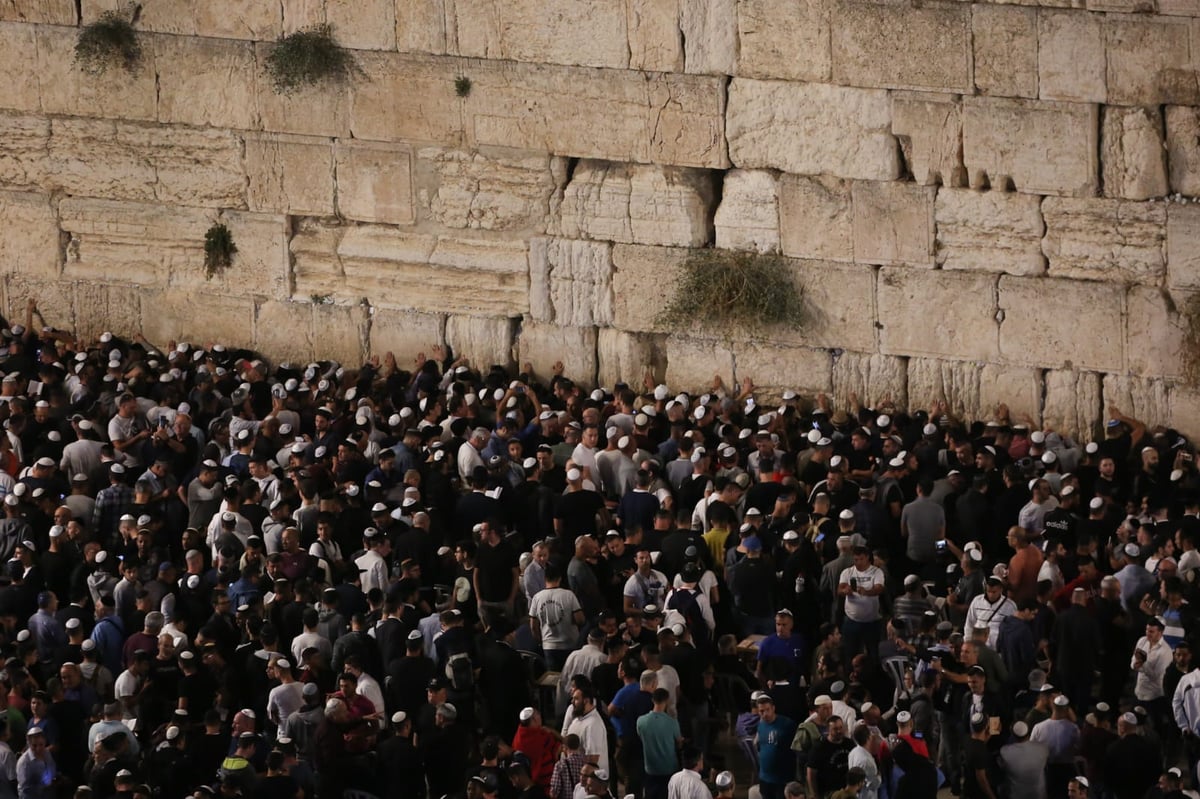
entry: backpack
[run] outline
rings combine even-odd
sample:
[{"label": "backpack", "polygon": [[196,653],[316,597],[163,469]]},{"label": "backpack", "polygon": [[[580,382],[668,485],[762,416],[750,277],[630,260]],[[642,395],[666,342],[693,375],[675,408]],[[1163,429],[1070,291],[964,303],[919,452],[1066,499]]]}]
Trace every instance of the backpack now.
[{"label": "backpack", "polygon": [[678,612],[682,616],[690,631],[696,648],[701,650],[709,645],[710,631],[704,619],[698,600],[703,592],[698,588],[687,589],[681,587],[674,592],[668,604],[668,609]]},{"label": "backpack", "polygon": [[452,690],[460,692],[468,692],[474,689],[474,681],[473,664],[468,653],[464,651],[452,654],[448,657],[445,668],[445,675],[449,682]]}]

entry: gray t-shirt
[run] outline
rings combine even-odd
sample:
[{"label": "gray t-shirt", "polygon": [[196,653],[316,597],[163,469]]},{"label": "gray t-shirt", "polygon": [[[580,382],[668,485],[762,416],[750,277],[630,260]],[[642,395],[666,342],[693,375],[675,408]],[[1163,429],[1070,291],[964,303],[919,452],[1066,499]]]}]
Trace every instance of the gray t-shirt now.
[{"label": "gray t-shirt", "polygon": [[900,522],[907,527],[908,533],[906,549],[906,555],[912,561],[923,564],[933,561],[936,556],[935,544],[939,531],[945,526],[945,513],[943,507],[927,497],[920,497],[903,507]]},{"label": "gray t-shirt", "polygon": [[542,647],[547,650],[569,650],[574,648],[579,633],[574,618],[575,611],[581,610],[578,598],[570,591],[560,587],[543,589],[534,596],[529,607],[529,616],[538,620],[541,629]]},{"label": "gray t-shirt", "polygon": [[1002,746],[999,756],[1004,771],[1009,797],[1042,797],[1047,795],[1045,776],[1045,769],[1049,755],[1049,748],[1044,744],[1033,740]]}]

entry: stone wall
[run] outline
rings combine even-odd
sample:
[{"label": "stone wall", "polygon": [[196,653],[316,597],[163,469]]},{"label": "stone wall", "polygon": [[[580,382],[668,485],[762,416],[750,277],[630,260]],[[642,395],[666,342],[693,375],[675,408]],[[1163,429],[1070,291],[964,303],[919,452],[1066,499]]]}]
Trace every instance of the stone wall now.
[{"label": "stone wall", "polygon": [[[986,416],[998,401],[1062,429],[1090,433],[1108,402],[1146,420],[1200,433],[1200,392],[1184,381],[1184,308],[1200,280],[1200,154],[1200,3],[1195,0],[1049,0],[1019,4],[797,0],[141,0],[144,64],[136,74],[84,75],[71,61],[78,28],[120,3],[109,0],[6,0],[0,11],[0,301],[14,314],[35,294],[49,321],[85,334],[143,331],[152,341],[222,339],[295,361],[323,355],[351,362],[392,349],[403,359],[443,342],[480,363],[529,361],[543,374],[559,358],[583,384],[652,374],[677,389],[750,376],[769,393],[789,388],[923,404],[942,397],[958,412]],[[654,319],[690,249],[708,246],[779,253],[802,295],[808,322],[757,341],[659,327]],[[362,68],[349,87],[321,86],[285,98],[274,93],[263,68],[270,41],[319,21],[330,23]],[[239,250],[232,268],[210,281],[203,269],[203,233],[217,220],[230,226]],[[460,75],[472,81],[467,98],[454,91]]]}]

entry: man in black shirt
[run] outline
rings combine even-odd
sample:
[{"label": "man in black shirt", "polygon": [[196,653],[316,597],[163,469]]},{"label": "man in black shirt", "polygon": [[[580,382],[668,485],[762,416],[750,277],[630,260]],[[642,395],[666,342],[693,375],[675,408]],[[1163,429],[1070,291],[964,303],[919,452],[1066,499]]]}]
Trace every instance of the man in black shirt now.
[{"label": "man in black shirt", "polygon": [[826,797],[845,786],[845,779],[848,766],[848,755],[855,745],[846,735],[845,723],[841,716],[830,716],[826,735],[814,748],[809,758],[807,769],[807,779],[810,797]]},{"label": "man in black shirt", "polygon": [[519,581],[518,557],[512,546],[502,538],[498,521],[489,520],[481,523],[479,534],[480,544],[475,556],[474,585],[481,620],[488,626],[501,617],[511,619]]},{"label": "man in black shirt", "polygon": [[961,799],[997,799],[995,787],[995,761],[988,747],[988,741],[990,737],[989,722],[988,718],[981,714],[974,714],[970,720],[971,736],[966,745]]}]

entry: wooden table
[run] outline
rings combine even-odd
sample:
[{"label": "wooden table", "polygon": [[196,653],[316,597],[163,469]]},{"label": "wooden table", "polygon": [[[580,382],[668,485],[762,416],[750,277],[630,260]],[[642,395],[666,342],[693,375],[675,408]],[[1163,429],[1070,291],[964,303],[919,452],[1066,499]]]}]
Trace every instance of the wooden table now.
[{"label": "wooden table", "polygon": [[756,661],[761,643],[767,637],[764,635],[754,634],[748,636],[737,644],[736,651],[742,659],[752,662]]}]

